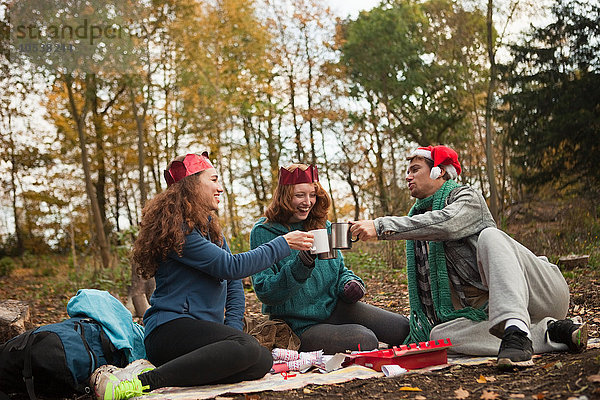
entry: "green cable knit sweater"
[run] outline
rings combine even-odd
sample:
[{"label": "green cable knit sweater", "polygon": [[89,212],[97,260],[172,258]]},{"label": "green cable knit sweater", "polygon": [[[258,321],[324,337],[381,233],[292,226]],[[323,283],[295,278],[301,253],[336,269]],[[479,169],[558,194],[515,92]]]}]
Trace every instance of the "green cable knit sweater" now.
[{"label": "green cable knit sweater", "polygon": [[[291,250],[292,254],[266,269],[253,275],[252,279],[255,292],[262,303],[262,312],[272,319],[283,319],[297,335],[301,335],[307,328],[321,322],[329,317],[334,309],[346,283],[353,279],[362,282],[354,273],[346,268],[340,250],[336,259],[326,260],[315,259],[315,269],[307,268],[299,258],[297,250]],[[287,227],[278,223],[266,223],[266,218],[262,217],[254,226],[250,235],[250,243],[252,249],[277,237],[293,230],[304,230],[302,223],[291,224]],[[326,225],[329,232],[331,225],[328,221]]]}]

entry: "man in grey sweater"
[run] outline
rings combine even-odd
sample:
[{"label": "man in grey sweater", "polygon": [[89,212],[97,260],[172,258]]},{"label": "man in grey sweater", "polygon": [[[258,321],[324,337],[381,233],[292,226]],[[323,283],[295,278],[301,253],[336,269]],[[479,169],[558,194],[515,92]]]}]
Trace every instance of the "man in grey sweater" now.
[{"label": "man in grey sweater", "polygon": [[569,288],[557,266],[550,263],[546,257],[538,257],[525,247],[497,228],[483,196],[474,188],[459,185],[454,181],[462,171],[456,152],[445,146],[418,147],[408,158],[410,162],[406,179],[411,196],[417,199],[407,216],[391,216],[352,222],[351,232],[361,240],[407,240],[407,273],[411,313],[408,343],[451,338],[454,352],[473,355],[497,355],[499,368],[525,367],[533,365],[532,354],[559,351],[581,352],[587,347],[587,324],[565,319],[569,304]]}]

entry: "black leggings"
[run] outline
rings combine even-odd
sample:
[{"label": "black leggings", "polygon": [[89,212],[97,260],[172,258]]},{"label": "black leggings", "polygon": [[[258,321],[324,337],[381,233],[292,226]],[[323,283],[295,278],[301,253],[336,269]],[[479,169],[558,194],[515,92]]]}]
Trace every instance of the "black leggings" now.
[{"label": "black leggings", "polygon": [[234,328],[218,323],[187,318],[180,318],[164,324],[153,330],[145,340],[147,358],[158,368],[138,376],[143,385],[149,385],[151,390],[162,387],[173,386],[194,386],[218,383],[231,383],[262,378],[271,369],[272,363],[271,351],[260,345],[254,337]]},{"label": "black leggings", "polygon": [[377,349],[379,341],[392,345],[401,345],[409,332],[409,322],[406,317],[362,302],[349,304],[339,301],[330,317],[321,323],[311,326],[300,335],[301,343],[300,351],[306,351],[323,350],[325,354],[333,354],[350,350],[359,350],[367,351]]}]

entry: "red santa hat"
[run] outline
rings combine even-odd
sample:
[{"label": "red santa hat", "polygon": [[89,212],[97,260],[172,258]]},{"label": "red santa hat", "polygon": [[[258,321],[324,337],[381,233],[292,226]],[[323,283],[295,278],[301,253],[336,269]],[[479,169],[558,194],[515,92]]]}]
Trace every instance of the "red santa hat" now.
[{"label": "red santa hat", "polygon": [[209,159],[208,152],[204,151],[201,155],[195,154],[187,154],[181,162],[177,160],[172,162],[168,170],[164,170],[164,176],[168,186],[170,186],[174,183],[179,181],[184,178],[210,168],[214,168]]},{"label": "red santa hat", "polygon": [[452,149],[446,146],[441,145],[437,146],[418,147],[411,155],[409,159],[419,156],[426,158],[433,161],[434,165],[430,173],[430,177],[433,179],[437,179],[441,174],[441,170],[440,166],[442,166],[451,179],[456,179],[461,172],[461,167],[459,162],[457,153]]}]

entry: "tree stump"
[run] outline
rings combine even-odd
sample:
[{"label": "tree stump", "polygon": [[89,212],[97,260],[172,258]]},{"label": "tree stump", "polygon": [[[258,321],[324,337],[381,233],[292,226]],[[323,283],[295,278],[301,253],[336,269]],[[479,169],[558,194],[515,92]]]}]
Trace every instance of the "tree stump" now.
[{"label": "tree stump", "polygon": [[26,331],[30,323],[30,317],[29,306],[27,302],[15,300],[0,300],[0,344]]}]

